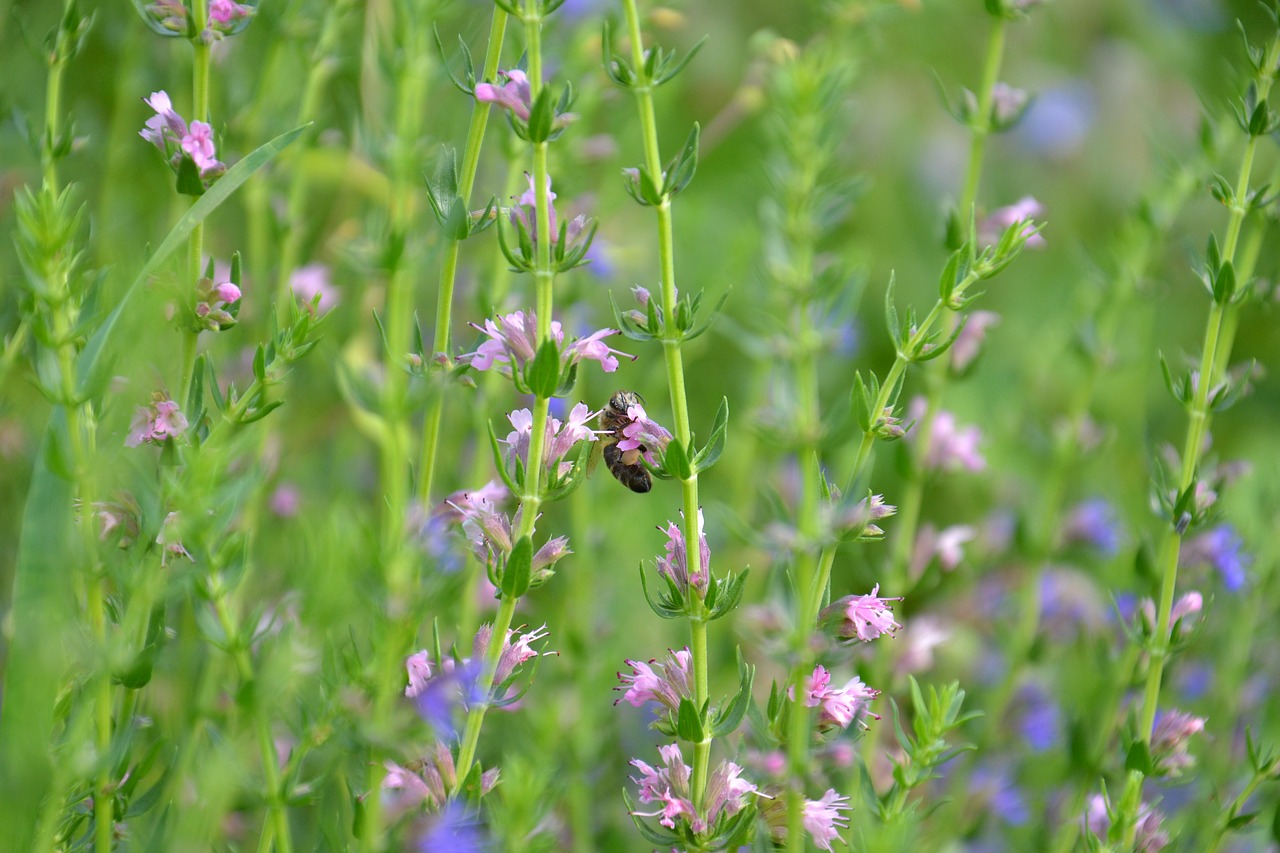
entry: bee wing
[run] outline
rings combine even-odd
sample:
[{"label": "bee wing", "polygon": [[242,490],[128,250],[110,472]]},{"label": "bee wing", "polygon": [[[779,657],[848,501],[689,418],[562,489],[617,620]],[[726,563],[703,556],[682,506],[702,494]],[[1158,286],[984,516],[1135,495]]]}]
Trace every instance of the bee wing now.
[{"label": "bee wing", "polygon": [[588,477],[592,474],[598,465],[603,455],[604,445],[612,443],[607,436],[600,439],[592,443],[592,448],[589,455],[586,473]]}]

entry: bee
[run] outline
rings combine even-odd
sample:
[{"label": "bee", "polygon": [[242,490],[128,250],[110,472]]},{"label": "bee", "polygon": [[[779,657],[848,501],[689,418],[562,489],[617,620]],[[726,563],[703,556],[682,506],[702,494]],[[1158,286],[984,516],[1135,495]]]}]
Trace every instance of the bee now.
[{"label": "bee", "polygon": [[630,422],[627,415],[628,407],[642,405],[643,401],[636,392],[620,390],[614,393],[599,415],[599,423],[608,433],[601,437],[603,448],[603,457],[610,472],[620,482],[635,493],[647,493],[652,487],[651,475],[641,460],[641,454],[647,449],[643,446],[623,451],[616,446],[624,437],[622,431]]}]

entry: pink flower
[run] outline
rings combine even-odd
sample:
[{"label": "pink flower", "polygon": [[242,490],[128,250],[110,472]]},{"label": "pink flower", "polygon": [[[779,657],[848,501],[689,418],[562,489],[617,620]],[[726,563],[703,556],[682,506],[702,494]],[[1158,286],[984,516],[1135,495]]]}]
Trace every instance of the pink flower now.
[{"label": "pink flower", "polygon": [[715,825],[722,815],[731,816],[744,809],[747,795],[760,793],[755,785],[741,778],[741,767],[731,762],[722,762],[708,777],[703,814],[699,814],[692,804],[690,788],[691,768],[684,763],[677,743],[659,747],[665,765],[658,770],[638,759],[634,759],[629,763],[641,772],[641,779],[631,778],[639,786],[638,799],[640,803],[658,802],[663,805],[655,812],[631,812],[635,816],[660,817],[659,823],[674,830],[676,819],[683,819],[695,833],[700,833]]},{"label": "pink flower", "polygon": [[1186,770],[1194,766],[1195,760],[1188,752],[1189,741],[1192,736],[1203,731],[1206,720],[1177,710],[1170,710],[1163,713],[1154,725],[1150,745],[1152,757],[1155,765],[1171,776],[1179,776]]},{"label": "pink flower", "polygon": [[840,813],[851,809],[848,798],[840,795],[833,789],[829,789],[820,800],[808,800],[803,807],[803,823],[806,830],[812,837],[816,846],[824,850],[832,850],[831,842],[839,837],[839,832],[848,826],[848,819]]},{"label": "pink flower", "polygon": [[202,173],[221,165],[216,159],[215,146],[212,137],[212,127],[207,123],[197,120],[191,122],[189,132],[181,138],[181,147],[190,157]]},{"label": "pink flower", "polygon": [[214,23],[225,26],[232,25],[242,18],[249,16],[252,12],[251,8],[229,0],[212,0],[209,9],[209,19]]},{"label": "pink flower", "polygon": [[522,120],[526,121],[530,118],[531,100],[531,87],[526,73],[518,69],[507,71],[498,71],[499,78],[505,82],[500,86],[487,83],[480,83],[475,86],[474,94],[478,101],[496,104],[511,111]]},{"label": "pink flower", "polygon": [[[556,418],[548,417],[545,427],[543,462],[548,471],[557,472],[556,463],[564,459],[579,441],[597,441],[596,433],[586,424],[598,414],[589,410],[585,404],[580,402],[571,410],[568,421],[563,424]],[[504,441],[509,446],[508,459],[518,459],[527,467],[533,420],[532,413],[526,408],[509,413],[508,418],[513,428]],[[571,463],[561,463],[567,468]]]},{"label": "pink flower", "polygon": [[161,392],[156,392],[150,407],[139,407],[136,411],[126,443],[126,447],[135,447],[143,443],[163,444],[168,438],[179,438],[188,426],[188,422],[176,403],[169,399]]},{"label": "pink flower", "polygon": [[408,684],[405,689],[405,696],[410,698],[418,696],[426,687],[433,673],[430,655],[425,649],[410,656],[406,661],[406,666],[408,677]]},{"label": "pink flower", "polygon": [[[938,410],[934,416],[933,427],[924,461],[925,468],[932,470],[955,471],[963,468],[973,472],[982,471],[987,463],[979,449],[982,436],[980,428],[976,426],[963,428],[958,425],[954,414],[945,410]],[[910,416],[918,421],[925,416],[928,405],[924,397],[916,397],[910,405]],[[908,434],[907,441],[918,441],[919,430],[915,429]]]},{"label": "pink flower", "polygon": [[169,557],[184,557],[189,560],[194,560],[180,540],[181,524],[180,513],[170,511],[164,520],[155,542],[162,547],[161,566],[166,565]]},{"label": "pink flower", "polygon": [[316,313],[325,314],[338,303],[338,292],[331,284],[329,269],[324,263],[313,263],[296,269],[290,274],[289,285],[294,295],[309,309],[314,304]]},{"label": "pink flower", "polygon": [[173,110],[171,100],[164,90],[153,93],[143,101],[155,111],[156,115],[147,120],[140,136],[157,147],[163,152],[166,151],[166,138],[178,140],[187,135],[188,130],[185,121]]},{"label": "pink flower", "polygon": [[[856,675],[843,688],[830,688],[830,673],[820,664],[806,680],[803,702],[807,707],[820,707],[817,726],[820,730],[845,729],[855,720],[867,715],[879,720],[879,715],[871,714],[868,710],[868,703],[881,692],[868,688]],[[794,701],[794,686],[788,689],[788,696]]]},{"label": "pink flower", "polygon": [[[1031,221],[1045,213],[1044,207],[1032,196],[1024,196],[1012,205],[996,209],[977,224],[977,242],[984,246],[991,246],[999,243],[1004,231],[1018,223],[1027,223],[1020,233],[1027,234],[1033,229]],[[1026,239],[1026,247],[1034,249],[1043,248],[1047,243],[1039,233],[1033,233]]]},{"label": "pink flower", "polygon": [[291,518],[297,515],[301,504],[301,495],[297,486],[290,483],[281,483],[273,492],[269,500],[269,507],[272,513],[281,518]]},{"label": "pink flower", "polygon": [[651,660],[648,664],[628,659],[624,662],[634,670],[632,674],[616,673],[623,686],[613,689],[626,691],[622,700],[615,700],[615,704],[624,700],[637,708],[650,701],[657,702],[672,712],[677,712],[682,698],[692,699],[694,695],[692,684],[691,653],[687,648],[676,651],[669,650],[666,659],[662,661]]},{"label": "pink flower", "polygon": [[[533,358],[537,348],[537,321],[534,312],[517,311],[510,314],[497,316],[496,320],[486,319],[484,326],[470,325],[490,337],[473,352],[460,356],[459,360],[481,371],[494,369],[509,377]],[[613,355],[625,355],[602,344],[600,338],[618,333],[616,329],[602,329],[563,348],[564,334],[560,323],[554,320],[549,324],[550,338],[560,349],[562,369],[585,359],[599,361],[604,372],[611,373],[617,369],[618,361]]]},{"label": "pink flower", "polygon": [[958,373],[963,372],[978,356],[988,329],[1000,322],[1000,315],[990,311],[981,310],[972,312],[950,349],[951,368]]},{"label": "pink flower", "polygon": [[690,574],[685,536],[680,526],[670,521],[665,529],[659,528],[669,537],[665,545],[665,557],[658,558],[657,567],[658,573],[669,579],[678,587],[682,594],[686,594],[690,588],[694,589],[700,598],[705,596],[709,585],[709,568],[710,552],[705,533],[705,526],[701,508],[698,514],[699,546],[699,569],[695,574]]},{"label": "pink flower", "polygon": [[847,596],[834,602],[822,611],[822,619],[837,618],[837,636],[846,639],[857,639],[866,643],[885,634],[891,635],[902,626],[893,619],[891,606],[887,602],[901,600],[901,598],[884,598],[878,597],[878,583],[869,595]]},{"label": "pink flower", "polygon": [[231,304],[240,300],[242,293],[239,287],[230,281],[217,284],[214,288],[214,293],[220,301],[226,304]]}]

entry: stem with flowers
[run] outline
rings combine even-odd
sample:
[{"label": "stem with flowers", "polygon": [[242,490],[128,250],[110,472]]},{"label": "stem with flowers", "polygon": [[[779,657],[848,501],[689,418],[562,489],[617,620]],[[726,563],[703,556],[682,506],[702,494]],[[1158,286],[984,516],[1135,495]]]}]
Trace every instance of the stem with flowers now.
[{"label": "stem with flowers", "polygon": [[[663,193],[653,206],[656,213],[663,336],[662,343],[676,439],[686,451],[693,447],[681,347],[684,335],[677,324],[677,291],[675,277],[673,224],[671,206],[671,192]],[[665,179],[658,143],[653,92],[661,80],[648,79],[632,86],[637,104],[645,169],[654,181]],[[701,577],[708,569],[701,564],[700,542],[703,536],[699,507],[697,470],[691,466],[688,476],[680,478],[684,541],[686,545],[689,577]],[[695,706],[700,708],[708,701],[707,612],[689,616]],[[695,742],[691,790],[694,807],[701,807],[705,793],[712,741],[710,734],[704,731],[704,736]],[[647,52],[644,48],[636,0],[623,0],[632,65],[637,74],[643,73]]]},{"label": "stem with flowers", "polygon": [[[448,354],[451,348],[451,325],[458,261],[463,236],[447,234],[441,263],[431,355]],[[442,382],[435,391],[424,419],[417,497],[421,505],[429,507],[434,480],[441,424],[445,403],[446,389]],[[477,100],[473,103],[458,181],[455,205],[459,203],[468,212],[490,111],[489,104]],[[496,78],[505,36],[508,13],[495,3],[481,79],[491,81]]]},{"label": "stem with flowers", "polygon": [[[1236,118],[1248,138],[1234,185],[1219,176],[1213,192],[1231,211],[1221,251],[1211,235],[1203,269],[1203,282],[1212,300],[1206,323],[1199,369],[1175,382],[1165,366],[1169,389],[1188,411],[1188,422],[1175,489],[1172,496],[1161,495],[1166,524],[1157,549],[1156,571],[1161,580],[1156,622],[1148,650],[1150,658],[1138,717],[1136,737],[1149,756],[1164,670],[1172,650],[1171,624],[1182,541],[1190,526],[1205,519],[1199,502],[1199,466],[1213,412],[1240,392],[1224,374],[1233,341],[1227,320],[1251,294],[1251,282],[1236,275],[1236,256],[1241,229],[1247,215],[1255,211],[1260,200],[1250,183],[1258,141],[1280,127],[1280,116],[1267,104],[1280,61],[1280,28],[1264,50],[1245,44],[1255,73],[1248,92],[1237,107]],[[1151,768],[1132,761],[1113,832],[1130,846],[1137,835],[1143,783]]]},{"label": "stem with flowers", "polygon": [[[209,119],[210,81],[210,45],[204,38],[198,36],[190,40],[193,48],[192,81],[193,100],[192,105],[192,120],[207,123]],[[182,333],[180,389],[180,396],[176,399],[185,400],[190,390],[197,351],[198,332],[193,329],[184,329]],[[195,225],[188,238],[186,281],[188,287],[194,288],[201,276],[204,235],[204,225],[202,221]],[[193,0],[191,8],[192,21],[196,33],[203,34],[209,24],[207,0]]]},{"label": "stem with flowers", "polygon": [[[535,203],[535,229],[533,273],[537,324],[535,340],[539,352],[556,346],[551,331],[555,269],[552,264],[551,200],[547,158],[548,141],[545,137],[531,140],[533,166],[532,181]],[[530,542],[543,498],[543,460],[551,394],[545,387],[534,387],[531,431],[522,492],[519,497],[519,524],[512,534],[512,542]],[[527,589],[527,580],[503,592],[492,628],[477,689],[480,696],[488,696],[494,685],[494,678],[519,599]],[[525,36],[530,102],[536,105],[543,90],[541,38],[543,11],[540,0],[524,0],[521,19]],[[457,760],[457,780],[453,794],[460,793],[471,770],[488,704],[482,701],[473,705],[468,714]]]},{"label": "stem with flowers", "polygon": [[[949,224],[948,240],[954,245],[975,239],[976,204],[987,138],[1001,127],[995,117],[995,96],[1002,63],[1009,19],[1002,11],[993,13],[994,22],[988,39],[981,80],[976,97],[976,107],[962,107],[956,111],[970,132],[970,147],[961,197]],[[948,360],[938,358],[923,371],[923,395],[926,408],[914,427],[914,444],[905,492],[899,504],[890,554],[890,590],[903,591],[909,581],[911,560],[919,526],[926,478],[926,459],[931,445],[942,392],[948,376]],[[950,333],[959,321],[959,314],[952,314],[948,320]]]}]

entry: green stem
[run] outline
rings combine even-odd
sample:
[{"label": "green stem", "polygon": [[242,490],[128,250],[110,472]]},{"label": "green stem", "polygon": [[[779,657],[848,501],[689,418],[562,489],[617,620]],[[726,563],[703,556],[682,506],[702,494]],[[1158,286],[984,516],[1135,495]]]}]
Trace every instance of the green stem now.
[{"label": "green stem", "polygon": [[[691,430],[680,337],[676,329],[677,291],[674,258],[674,236],[670,197],[665,197],[654,208],[656,215],[664,336],[662,340],[673,417],[674,435],[687,453],[691,448]],[[690,577],[700,577],[709,569],[701,564],[701,521],[699,513],[698,480],[696,470],[689,479],[681,481],[684,538],[686,545],[687,570]],[[657,133],[652,84],[634,87],[641,130],[642,145],[646,169],[656,182],[661,182],[663,173]],[[700,709],[709,698],[706,622],[699,616],[690,618],[691,646],[691,664],[694,676],[694,703]],[[710,737],[695,744],[691,794],[695,808],[701,808],[705,796],[711,743]],[[623,0],[631,48],[632,66],[639,71],[644,67],[643,39],[635,0]]]},{"label": "green stem", "polygon": [[[550,340],[555,274],[552,266],[550,217],[551,205],[546,141],[532,144],[533,182],[535,194],[535,227],[536,231],[534,280],[538,347]],[[546,428],[549,415],[549,398],[539,396],[534,399],[530,440],[523,490],[520,496],[519,525],[513,533],[513,543],[533,535],[542,500]],[[481,695],[488,697],[519,598],[503,596],[485,654],[485,667],[478,686]],[[525,0],[523,19],[532,100],[536,100],[542,87],[541,19],[537,13],[537,0]],[[488,705],[484,701],[469,711],[456,766],[457,780],[453,794],[457,795],[471,770]]]},{"label": "green stem", "polygon": [[[431,355],[451,352],[451,325],[458,260],[461,244],[460,240],[447,240],[440,272],[435,321],[435,328]],[[447,389],[442,380],[435,392],[424,419],[418,492],[418,500],[424,507],[430,506],[438,449],[439,436]],[[490,104],[476,101],[472,107],[458,188],[458,197],[468,210],[490,112]],[[495,4],[490,29],[488,45],[481,80],[495,80],[502,50],[508,14]]]},{"label": "green stem", "polygon": [[219,573],[215,570],[208,583],[212,604],[242,685],[252,691],[251,710],[263,770],[270,821],[264,826],[258,849],[265,851],[272,849],[272,843],[282,853],[292,853],[291,833],[281,788],[278,761],[268,715],[264,711],[251,655],[237,621],[231,610],[228,591]]},{"label": "green stem", "polygon": [[[387,255],[393,259],[387,274],[383,329],[386,335],[385,374],[380,400],[382,427],[379,444],[380,485],[382,501],[379,554],[385,583],[386,618],[376,663],[372,715],[373,729],[381,737],[387,730],[394,704],[399,698],[397,670],[415,633],[415,563],[405,544],[405,521],[408,507],[411,451],[406,397],[409,377],[405,369],[410,340],[416,271],[407,248],[416,225],[419,162],[417,146],[421,133],[432,56],[421,21],[426,19],[433,0],[414,0],[395,6],[399,64],[397,68],[393,139],[389,149],[392,176],[388,209]],[[378,793],[382,772],[381,761],[369,762],[362,839],[365,849],[372,851],[381,846],[383,833],[381,803]]]},{"label": "green stem", "polygon": [[[1177,493],[1182,495],[1194,482],[1212,415],[1209,405],[1209,394],[1219,380],[1220,368],[1229,362],[1231,340],[1223,337],[1227,308],[1215,301],[1211,306],[1207,320],[1199,372],[1191,405]],[[1157,709],[1161,684],[1170,649],[1170,623],[1176,588],[1178,564],[1183,530],[1180,519],[1172,519],[1162,535],[1157,562],[1161,583],[1156,625],[1149,653],[1151,658],[1143,695],[1138,733],[1143,742],[1149,745]],[[1248,211],[1246,203],[1258,137],[1250,136],[1242,156],[1221,256],[1224,264],[1233,263],[1244,218]],[[1144,774],[1136,771],[1130,773],[1118,820],[1126,843],[1131,846],[1136,834]],[[1256,81],[1258,102],[1265,103],[1270,91],[1280,50],[1280,33],[1276,34],[1266,52],[1261,67],[1268,70]]]},{"label": "green stem", "polygon": [[[916,426],[916,438],[912,451],[911,473],[895,520],[890,565],[891,590],[903,590],[909,577],[909,565],[918,531],[926,479],[924,465],[946,378],[948,362],[946,358],[940,358],[925,366],[925,410]],[[983,166],[986,141],[991,133],[994,93],[1002,63],[1008,21],[997,15],[988,41],[981,81],[977,95],[977,107],[968,125],[971,133],[969,155],[964,185],[957,213],[965,241],[974,239],[975,206]],[[959,317],[953,313],[949,321],[953,328]]]},{"label": "green stem", "polygon": [[[285,323],[294,300],[290,280],[301,255],[301,247],[307,234],[306,221],[311,172],[302,165],[305,144],[298,144],[290,154],[294,165],[289,188],[282,242],[279,249],[275,297],[275,311],[280,323]],[[326,97],[328,84],[338,66],[338,40],[341,22],[356,0],[339,0],[328,7],[319,39],[312,54],[307,78],[295,123],[301,125],[314,120],[319,115],[322,98]],[[256,181],[252,185],[262,190],[259,210],[269,203],[265,182]],[[266,235],[268,218],[265,209],[261,216],[260,234]],[[315,133],[314,129],[306,134],[308,143]],[[265,259],[255,258],[255,263],[263,263]]]},{"label": "green stem", "polygon": [[[192,40],[193,50],[193,94],[192,121],[209,122],[210,82],[210,47],[198,37]],[[192,229],[188,241],[186,280],[183,285],[186,290],[182,304],[189,308],[192,302],[190,295],[194,293],[197,283],[201,277],[204,234],[204,223],[200,222]],[[179,393],[175,398],[181,405],[187,400],[192,380],[199,332],[185,328],[185,323],[182,332],[182,356]],[[208,0],[194,0],[192,7],[193,25],[197,33],[204,32],[208,22]]]}]

